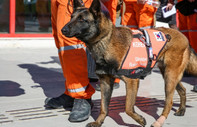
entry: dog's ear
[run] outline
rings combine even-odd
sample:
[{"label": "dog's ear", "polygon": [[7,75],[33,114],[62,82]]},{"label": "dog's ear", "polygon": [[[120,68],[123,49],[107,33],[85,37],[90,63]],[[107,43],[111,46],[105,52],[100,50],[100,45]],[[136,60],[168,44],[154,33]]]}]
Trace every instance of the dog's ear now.
[{"label": "dog's ear", "polygon": [[74,10],[78,7],[84,7],[84,4],[82,0],[74,0],[73,2],[73,6]]},{"label": "dog's ear", "polygon": [[91,13],[92,13],[95,18],[99,16],[101,12],[101,4],[99,0],[93,0],[93,1],[89,9]]}]

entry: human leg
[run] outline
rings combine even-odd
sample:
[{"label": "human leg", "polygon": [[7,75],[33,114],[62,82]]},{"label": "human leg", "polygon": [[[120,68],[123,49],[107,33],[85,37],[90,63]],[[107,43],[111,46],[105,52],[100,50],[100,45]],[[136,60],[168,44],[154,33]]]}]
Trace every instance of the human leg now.
[{"label": "human leg", "polygon": [[[66,5],[62,4],[63,3],[56,1],[58,0],[52,0],[51,3],[52,15],[52,19],[53,33],[56,45],[58,49],[58,53],[63,72],[63,74],[66,80],[65,83],[65,93],[59,97],[48,100],[46,104],[47,106],[51,104],[52,102],[56,102],[60,104],[70,103],[74,103],[73,108],[68,119],[73,122],[77,122],[82,121],[88,118],[90,114],[91,110],[91,97],[94,92],[95,92],[94,88],[90,85],[88,77],[87,66],[87,58],[83,43],[75,38],[66,38],[66,37],[62,35],[61,30],[66,23],[70,20],[71,15],[67,9]],[[74,108],[75,107],[79,105],[85,105],[78,108]],[[81,108],[86,108],[82,110],[81,109]],[[63,100],[64,101],[59,101],[59,100]],[[81,104],[78,103],[81,102]]]},{"label": "human leg", "polygon": [[133,3],[134,10],[136,14],[136,17],[135,17],[137,21],[138,27],[140,29],[153,28],[155,24],[154,25],[154,20],[155,16],[154,16],[157,10],[158,9],[150,5],[146,4],[141,4]]}]

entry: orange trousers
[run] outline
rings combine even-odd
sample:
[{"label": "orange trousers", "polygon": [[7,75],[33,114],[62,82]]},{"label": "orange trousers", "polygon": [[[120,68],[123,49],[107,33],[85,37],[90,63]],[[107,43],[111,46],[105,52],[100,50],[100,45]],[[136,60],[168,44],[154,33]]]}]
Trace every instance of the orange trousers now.
[{"label": "orange trousers", "polygon": [[193,15],[185,16],[178,11],[177,10],[178,14],[178,23],[179,21],[178,26],[179,30],[187,37],[189,41],[191,46],[195,51],[197,54],[197,13],[191,14]]},{"label": "orange trousers", "polygon": [[[108,10],[110,15],[110,19],[111,19],[114,25],[115,25],[116,21],[116,9],[118,4],[118,0],[110,0],[103,3],[105,5]],[[114,82],[115,83],[119,83],[120,81],[120,79],[116,78]]]},{"label": "orange trousers", "polygon": [[[73,12],[72,3],[68,4],[68,0],[51,0],[51,10],[52,14],[51,16],[52,26],[52,30],[55,41],[56,47],[58,48],[58,52],[61,65],[62,66],[63,74],[66,80],[65,83],[65,94],[66,94],[74,98],[83,99],[89,99],[95,92],[94,88],[90,85],[88,77],[87,64],[87,58],[86,53],[84,49],[84,43],[75,38],[68,38],[63,35],[62,36],[61,30],[65,24],[69,22],[71,18],[71,13]],[[91,5],[92,0],[84,0],[85,6],[88,7]]]},{"label": "orange trousers", "polygon": [[118,0],[111,0],[107,1],[103,3],[106,7],[108,10],[110,15],[110,19],[111,19],[114,25],[115,25],[116,21],[116,10],[118,2]]},{"label": "orange trousers", "polygon": [[139,29],[152,28],[154,25],[154,15],[157,10],[158,9],[150,5],[146,4],[137,4],[137,1],[135,0],[124,0],[126,8],[124,14],[121,19],[121,24],[128,27],[132,29]]}]

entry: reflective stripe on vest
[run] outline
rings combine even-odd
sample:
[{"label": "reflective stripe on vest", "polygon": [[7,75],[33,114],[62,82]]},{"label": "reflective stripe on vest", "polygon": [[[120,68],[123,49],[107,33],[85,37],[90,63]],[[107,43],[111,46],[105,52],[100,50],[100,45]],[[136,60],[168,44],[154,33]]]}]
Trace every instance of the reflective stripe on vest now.
[{"label": "reflective stripe on vest", "polygon": [[62,47],[61,46],[59,50],[58,48],[58,52],[64,51],[67,50],[77,49],[84,48],[85,50],[85,46],[82,44],[76,44],[78,45],[73,45]]},{"label": "reflective stripe on vest", "polygon": [[80,88],[74,89],[67,89],[70,93],[74,93],[81,92],[86,90],[87,86],[85,86]]}]

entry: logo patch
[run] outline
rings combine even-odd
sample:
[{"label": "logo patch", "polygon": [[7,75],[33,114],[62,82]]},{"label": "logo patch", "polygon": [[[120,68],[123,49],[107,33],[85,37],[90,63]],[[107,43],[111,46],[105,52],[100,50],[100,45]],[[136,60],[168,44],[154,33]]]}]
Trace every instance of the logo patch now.
[{"label": "logo patch", "polygon": [[161,32],[153,32],[157,41],[165,41],[163,36]]}]

